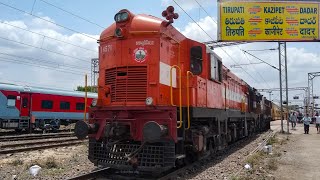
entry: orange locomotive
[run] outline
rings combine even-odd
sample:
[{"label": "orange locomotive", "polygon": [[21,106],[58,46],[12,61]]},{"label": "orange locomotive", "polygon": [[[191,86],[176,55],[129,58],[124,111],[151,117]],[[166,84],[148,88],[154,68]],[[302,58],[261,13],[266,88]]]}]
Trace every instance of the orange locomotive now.
[{"label": "orange locomotive", "polygon": [[264,130],[269,128],[269,119],[263,116],[263,109],[260,102],[263,98],[256,91],[222,65],[221,58],[204,44],[187,38],[174,28],[171,24],[178,16],[174,11],[172,6],[162,13],[169,22],[149,15],[136,15],[125,9],[118,12],[115,16],[115,23],[102,32],[100,39],[99,57],[100,61],[99,70],[99,85],[97,106],[91,108],[89,125],[83,122],[76,123],[76,134],[80,139],[89,136],[89,159],[96,164],[122,170],[135,170],[148,173],[163,172],[189,161],[193,161],[223,148],[229,144],[252,134],[256,131]]}]

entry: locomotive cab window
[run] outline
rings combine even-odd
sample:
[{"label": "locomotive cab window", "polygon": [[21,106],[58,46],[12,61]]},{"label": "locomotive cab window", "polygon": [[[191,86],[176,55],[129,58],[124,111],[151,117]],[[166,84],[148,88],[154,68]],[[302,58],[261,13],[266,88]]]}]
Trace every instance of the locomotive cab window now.
[{"label": "locomotive cab window", "polygon": [[62,102],[64,101],[60,102],[60,109],[63,110],[69,110],[70,108],[70,102]]},{"label": "locomotive cab window", "polygon": [[217,81],[222,82],[222,62],[215,56],[213,55],[215,54],[211,54],[210,67],[211,65],[210,70],[210,77],[212,80],[216,80]]},{"label": "locomotive cab window", "polygon": [[85,105],[83,104],[85,103],[76,103],[76,110],[84,110]]},{"label": "locomotive cab window", "polygon": [[16,103],[16,96],[10,95],[8,95],[7,102],[7,106],[10,107],[14,107]]},{"label": "locomotive cab window", "polygon": [[195,46],[191,48],[190,53],[190,71],[195,75],[200,75],[202,71],[202,60],[203,62],[202,55],[202,47],[200,46]]},{"label": "locomotive cab window", "polygon": [[41,105],[42,109],[52,109],[53,107],[53,101],[47,100],[42,100],[42,101]]}]

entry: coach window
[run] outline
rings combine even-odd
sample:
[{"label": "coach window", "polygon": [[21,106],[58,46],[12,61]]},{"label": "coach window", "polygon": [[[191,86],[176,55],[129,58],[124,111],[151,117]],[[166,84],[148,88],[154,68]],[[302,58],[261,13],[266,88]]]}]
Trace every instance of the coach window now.
[{"label": "coach window", "polygon": [[42,100],[42,107],[41,105],[42,109],[52,109],[53,107],[53,101],[47,100]]},{"label": "coach window", "polygon": [[60,109],[63,110],[69,110],[70,108],[70,102],[62,102],[64,101],[60,102]]},{"label": "coach window", "polygon": [[210,75],[212,80],[216,80],[217,81],[222,82],[222,62],[215,56],[213,55],[215,54],[211,54],[210,67],[211,65],[210,70]]},{"label": "coach window", "polygon": [[200,75],[202,71],[202,60],[203,62],[202,55],[202,47],[200,46],[195,46],[191,48],[190,55],[190,68],[191,72],[195,75]]},{"label": "coach window", "polygon": [[8,95],[7,100],[7,106],[10,107],[14,107],[16,103],[16,96],[10,95]]},{"label": "coach window", "polygon": [[83,104],[85,103],[76,103],[76,110],[84,110],[85,105]]}]

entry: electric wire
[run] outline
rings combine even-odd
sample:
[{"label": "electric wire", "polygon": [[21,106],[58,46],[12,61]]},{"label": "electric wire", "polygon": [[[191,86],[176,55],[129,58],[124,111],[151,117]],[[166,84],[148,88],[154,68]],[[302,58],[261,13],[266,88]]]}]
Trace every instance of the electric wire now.
[{"label": "electric wire", "polygon": [[[217,21],[215,21],[205,9],[197,0],[195,0],[197,4],[201,7],[208,16],[208,18],[209,16],[211,20],[218,25]],[[259,72],[255,70],[257,73],[262,79],[266,84],[269,88],[270,86],[262,76],[260,72],[259,74]],[[249,61],[251,64],[251,62],[248,58],[247,56],[246,56]],[[238,46],[236,47],[239,48],[241,50]],[[218,41],[217,43],[219,44]]]},{"label": "electric wire", "polygon": [[[31,86],[41,88],[45,88],[43,87],[47,85],[35,83],[34,82],[30,83],[32,82],[21,81],[13,80],[6,78],[4,79],[0,77],[1,82],[0,83],[4,84],[8,84],[19,85],[26,86],[24,85]],[[64,89],[67,87],[63,86],[64,87],[60,86],[54,86],[50,85],[50,87],[44,87],[47,88],[57,90],[65,90],[70,91],[70,89]],[[77,79],[75,79],[73,80],[67,81],[68,83],[73,82],[75,82],[73,81]],[[18,84],[13,84],[12,82],[16,83]],[[60,80],[59,82],[61,82]]]},{"label": "electric wire", "polygon": [[3,37],[0,36],[0,39],[6,40],[7,41],[14,42],[14,43],[30,47],[38,49],[49,52],[55,54],[63,56],[74,59],[85,62],[89,63],[89,61],[84,59],[79,58],[72,56],[57,52],[42,48],[43,47],[39,47],[32,45],[28,44],[23,42],[17,41]]},{"label": "electric wire", "polygon": [[83,73],[69,70],[59,69],[61,67],[57,67],[44,65],[28,62],[15,59],[0,57],[0,62],[7,62],[17,64],[27,65],[49,69],[62,72],[67,73],[78,75],[84,75],[85,73],[85,72]]},{"label": "electric wire", "polygon": [[[183,8],[175,1],[177,0],[173,0],[174,3],[189,17],[203,32],[213,41],[216,41],[199,25]],[[231,55],[225,50],[221,47],[221,50],[223,50],[227,56],[237,64],[239,64],[239,63],[235,61],[233,57],[231,57]],[[257,80],[242,67],[240,66],[241,69],[247,74],[258,84],[259,84]]]},{"label": "electric wire", "polygon": [[41,1],[44,3],[46,3],[46,4],[56,8],[57,9],[58,9],[71,15],[87,22],[103,29],[104,29],[106,28],[98,24],[87,19],[76,14],[62,8],[57,6],[58,5],[55,5],[44,0],[38,0]]},{"label": "electric wire", "polygon": [[271,64],[265,61],[260,58],[259,58],[256,56],[250,53],[245,50],[242,50],[243,52],[248,54],[253,57],[261,61],[275,69],[279,71],[279,68],[278,68]]},{"label": "electric wire", "polygon": [[[256,70],[257,73],[260,77],[266,84],[270,89],[272,87],[269,85],[261,74],[262,73],[260,73],[257,71]],[[251,63],[251,61],[248,56],[244,53],[244,54],[249,62]]]},{"label": "electric wire", "polygon": [[14,25],[11,24],[4,21],[0,20],[0,23],[16,28],[22,30],[35,34],[40,35],[38,36],[42,36],[46,38],[54,40],[60,42],[80,48],[86,50],[91,51],[96,53],[99,51],[95,50],[89,49],[85,47],[84,47],[71,43],[58,39],[52,37],[36,32],[32,31],[28,29],[24,28]]},{"label": "electric wire", "polygon": [[10,5],[6,4],[2,2],[0,2],[1,5],[8,7],[15,10],[29,15],[37,18],[47,22],[63,28],[68,30],[72,32],[74,32],[91,39],[98,40],[98,39],[81,32],[78,31],[67,27],[59,24],[53,21],[51,21],[47,19],[41,17],[33,14],[26,11]]},{"label": "electric wire", "polygon": [[25,56],[16,55],[0,52],[1,56],[2,55],[18,58],[26,60],[29,60],[35,62],[41,62],[49,64],[55,65],[59,67],[67,67],[80,69],[84,70],[88,70],[90,69],[82,66],[76,66],[68,64],[62,63],[57,63],[50,61],[40,59],[36,58],[29,57]]},{"label": "electric wire", "polygon": [[248,51],[267,51],[278,50],[278,48],[269,48],[271,49],[267,49],[253,50],[245,50]]}]

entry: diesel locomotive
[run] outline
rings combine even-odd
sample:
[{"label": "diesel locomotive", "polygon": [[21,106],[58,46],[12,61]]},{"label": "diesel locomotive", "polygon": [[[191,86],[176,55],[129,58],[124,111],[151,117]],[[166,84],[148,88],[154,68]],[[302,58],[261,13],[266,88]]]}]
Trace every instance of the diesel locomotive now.
[{"label": "diesel locomotive", "polygon": [[76,123],[75,132],[78,138],[89,137],[89,152],[88,157],[95,165],[104,166],[120,170],[134,170],[143,173],[159,173],[212,154],[243,138],[250,136],[257,132],[269,129],[271,116],[271,102],[267,100],[253,88],[223,65],[222,60],[215,52],[204,44],[186,37],[172,25],[173,21],[178,18],[173,7],[169,7],[162,14],[166,20],[149,15],[141,14],[136,15],[125,9],[119,11],[114,18],[115,22],[101,33],[99,41],[99,61],[98,98],[95,106],[89,109],[89,122],[80,121]]}]

